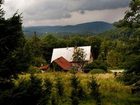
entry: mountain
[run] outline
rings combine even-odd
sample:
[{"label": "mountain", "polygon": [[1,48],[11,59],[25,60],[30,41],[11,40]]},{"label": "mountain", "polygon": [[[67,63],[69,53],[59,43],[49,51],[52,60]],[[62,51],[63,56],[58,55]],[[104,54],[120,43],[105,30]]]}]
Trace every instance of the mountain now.
[{"label": "mountain", "polygon": [[92,22],[79,24],[75,25],[59,26],[36,26],[28,27],[24,27],[23,30],[26,34],[30,34],[34,32],[36,32],[40,34],[47,33],[101,33],[105,31],[109,30],[113,28],[113,25],[109,23],[100,21],[96,21],[98,22]]}]

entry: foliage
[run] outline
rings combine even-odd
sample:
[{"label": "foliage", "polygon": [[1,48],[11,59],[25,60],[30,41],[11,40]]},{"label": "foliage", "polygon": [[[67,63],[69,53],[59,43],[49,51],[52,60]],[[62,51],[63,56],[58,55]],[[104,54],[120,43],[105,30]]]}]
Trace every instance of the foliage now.
[{"label": "foliage", "polygon": [[124,80],[125,83],[130,85],[136,83],[138,80],[139,82],[140,76],[140,56],[138,55],[136,55],[132,54],[134,55],[129,55],[129,59],[128,57],[124,63],[124,65],[127,70],[126,74],[125,72],[123,76],[124,77],[120,77]]},{"label": "foliage", "polygon": [[57,78],[56,81],[56,87],[58,96],[60,97],[64,96],[64,85],[61,79],[62,78]]},{"label": "foliage", "polygon": [[30,63],[34,66],[40,67],[41,66],[46,64],[46,60],[44,59],[42,58],[44,57],[32,57],[32,63]]},{"label": "foliage", "polygon": [[29,105],[37,105],[37,104],[40,99],[42,93],[41,90],[42,92],[41,80],[36,77],[33,75],[31,75],[28,81],[24,79],[21,79],[20,82],[11,89],[7,90],[5,90],[2,94],[0,98],[1,101],[0,104],[5,105],[26,105],[24,104]]},{"label": "foliage", "polygon": [[30,51],[31,58],[32,62],[31,60],[31,65],[34,66],[40,67],[41,65],[45,65],[46,63],[46,61],[44,57],[43,56],[43,50],[42,46],[43,48],[43,43],[41,39],[36,35],[36,32],[32,37],[27,39],[26,44],[27,42],[26,46],[30,48],[29,49],[28,51]]},{"label": "foliage", "polygon": [[1,20],[4,14],[4,12],[1,7],[1,5],[3,2],[3,0],[0,0],[0,20]]},{"label": "foliage", "polygon": [[74,50],[74,54],[72,55],[74,63],[75,62],[84,62],[85,60],[86,55],[83,49],[75,47]]},{"label": "foliage", "polygon": [[32,52],[33,56],[38,57],[42,56],[42,42],[40,38],[38,37],[37,37],[36,33],[35,33],[28,42],[31,47]]},{"label": "foliage", "polygon": [[[42,86],[41,82],[42,84],[41,80],[36,77],[32,74],[31,73],[30,79],[30,83],[29,87],[27,91],[28,96],[29,94],[28,101],[28,105],[30,102],[30,105],[37,105],[37,104],[39,101],[42,95]],[[33,100],[35,101],[32,101]]]},{"label": "foliage", "polygon": [[[19,76],[19,79],[16,79],[13,81],[15,85],[10,89],[0,91],[0,104],[3,105],[25,105],[23,104],[29,105],[33,100],[31,100],[34,96],[38,95],[42,95],[38,98],[40,99],[35,100],[37,103],[33,105],[46,105],[46,103],[48,103],[47,105],[51,105],[55,104],[60,105],[71,105],[72,100],[71,99],[71,93],[73,88],[71,83],[72,81],[71,79],[73,75],[69,73],[64,73],[48,72],[50,73],[36,74],[32,77],[37,79],[32,79],[32,84],[31,82],[31,78],[30,74],[26,74],[22,75]],[[96,99],[92,98],[90,92],[91,94],[91,89],[88,84],[93,82],[91,77],[96,78],[96,80],[92,83],[100,84],[99,89],[100,96],[103,105],[130,105],[128,104],[135,105],[139,105],[139,96],[133,95],[130,91],[130,87],[125,85],[120,81],[119,81],[115,79],[113,74],[93,74],[77,73],[75,75],[79,82],[73,84],[77,84],[73,87],[78,87],[76,95],[78,97],[80,105],[96,105]],[[65,95],[63,96],[62,101],[58,101],[56,84],[57,82],[58,77],[61,77],[61,82],[63,82],[64,90]],[[91,85],[94,87],[97,85]],[[83,95],[83,98],[80,96]],[[32,93],[30,92],[35,91]],[[46,84],[47,81],[47,86]],[[40,86],[41,83],[41,88]],[[82,87],[82,92],[81,90]],[[84,94],[83,92],[84,89]]]},{"label": "foliage", "polygon": [[86,64],[84,68],[87,69],[91,70],[90,71],[94,69],[101,69],[105,71],[107,71],[107,64],[106,63],[99,60],[95,60],[91,63]]},{"label": "foliage", "polygon": [[79,101],[78,92],[79,83],[80,83],[78,79],[74,74],[71,79],[71,84],[72,88],[71,95],[71,102],[72,100],[71,105],[79,105]]},{"label": "foliage", "polygon": [[0,55],[0,60],[1,58],[0,65],[0,77],[4,79],[8,79],[16,75],[16,74],[21,72],[27,70],[30,64],[30,54],[28,52],[27,47],[25,47],[26,42],[25,41],[22,30],[22,23],[21,16],[19,14],[15,13],[11,18],[7,19],[1,17],[0,22]]},{"label": "foliage", "polygon": [[45,79],[44,83],[44,87],[42,97],[39,103],[39,105],[51,105],[52,91],[52,83],[49,79]]},{"label": "foliage", "polygon": [[90,46],[91,44],[91,51],[93,59],[97,59],[99,55],[100,52],[101,42],[100,38],[92,36],[88,36],[90,37],[87,37],[87,41]]},{"label": "foliage", "polygon": [[41,73],[41,70],[36,67],[32,66],[30,66],[27,72],[33,74],[37,73]]},{"label": "foliage", "polygon": [[71,37],[69,41],[69,46],[83,46],[87,45],[87,41],[83,38],[85,37],[81,37],[77,35],[76,35],[72,37]]},{"label": "foliage", "polygon": [[83,49],[76,47],[74,48],[74,52],[72,56],[73,58],[73,62],[75,62],[79,65],[76,65],[78,69],[83,69],[83,67],[85,63],[85,62],[86,55]]},{"label": "foliage", "polygon": [[122,56],[119,52],[112,50],[108,52],[107,58],[107,62],[108,66],[112,68],[119,67],[119,64],[122,60]]},{"label": "foliage", "polygon": [[120,20],[117,24],[116,22],[116,26],[120,27],[125,26],[123,27],[128,27],[135,28],[140,27],[140,22],[139,24],[140,20],[140,1],[138,0],[132,0],[130,3],[129,8],[130,6],[130,10],[127,11],[125,15],[123,20]]},{"label": "foliage", "polygon": [[99,89],[100,85],[98,84],[97,84],[96,80],[92,77],[90,82],[89,83],[89,87],[91,91],[90,93],[92,97],[96,100],[96,104],[99,105],[101,105],[101,95],[99,91]]},{"label": "foliage", "polygon": [[[126,80],[129,80],[126,82],[133,82],[131,81],[135,82],[132,80],[137,80],[137,76],[139,76],[140,70],[139,72],[140,67],[139,64],[140,60],[139,56],[140,52],[139,44],[140,42],[139,38],[140,18],[140,0],[132,0],[130,3],[129,7],[131,8],[126,12],[126,13],[124,17],[125,18],[119,21],[120,22],[115,23],[116,26],[122,28],[122,27],[126,27],[129,28],[130,32],[129,35],[128,40],[125,40],[128,42],[126,42],[128,46],[126,46],[126,50],[127,49],[125,53],[127,56],[126,58],[125,56],[124,66],[128,71],[125,75]],[[129,75],[133,76],[129,79],[126,77]]]},{"label": "foliage", "polygon": [[58,43],[58,39],[55,37],[51,35],[47,35],[47,37],[46,35],[44,39],[43,37],[43,46],[42,44],[43,55],[44,57],[48,64],[49,62],[50,64],[51,59],[51,55],[52,55],[53,48],[56,48],[58,44],[57,41]]}]

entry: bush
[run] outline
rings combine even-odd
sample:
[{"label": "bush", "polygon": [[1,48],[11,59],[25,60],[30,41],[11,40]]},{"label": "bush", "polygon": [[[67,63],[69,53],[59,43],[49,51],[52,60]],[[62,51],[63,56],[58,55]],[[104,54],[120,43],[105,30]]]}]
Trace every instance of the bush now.
[{"label": "bush", "polygon": [[64,85],[61,78],[57,78],[56,81],[56,86],[55,84],[57,95],[60,97],[64,96]]},{"label": "bush", "polygon": [[29,96],[28,99],[28,104],[31,105],[37,105],[40,99],[41,99],[42,93],[42,83],[41,79],[37,78],[35,75],[31,74],[30,79],[30,84],[28,89],[27,90],[27,96]]},{"label": "bush", "polygon": [[51,103],[52,99],[51,101],[52,96],[52,92],[53,84],[50,79],[45,79],[44,83],[44,87],[42,97],[38,105],[51,105]]},{"label": "bush", "polygon": [[124,84],[131,85],[135,83],[140,80],[140,74],[138,75],[139,74],[127,73],[127,72],[123,74],[124,75],[118,78],[122,80],[126,83]]},{"label": "bush", "polygon": [[83,68],[86,69],[90,70],[95,69],[104,69],[102,70],[107,71],[107,64],[104,62],[98,61],[100,60],[96,60],[91,63],[88,64]]},{"label": "bush", "polygon": [[[9,105],[37,105],[40,99],[41,99],[42,93],[42,81],[35,76],[33,74],[32,76],[31,74],[30,79],[29,81],[24,79],[22,79],[20,80],[18,85],[14,85],[16,86],[12,89],[11,94],[9,94],[11,101],[10,103],[9,101]],[[5,105],[4,103],[3,105]]]},{"label": "bush", "polygon": [[101,95],[99,91],[99,89],[100,85],[98,84],[97,84],[96,80],[92,77],[90,82],[89,82],[88,86],[90,90],[90,91],[91,98],[92,96],[95,100],[97,105],[101,105]]},{"label": "bush", "polygon": [[32,73],[30,74],[35,73],[41,73],[41,70],[36,67],[30,66],[28,70],[28,73]]},{"label": "bush", "polygon": [[127,72],[124,74],[123,79],[126,84],[131,84],[129,85],[136,83],[139,79],[140,81],[140,56],[138,55],[137,55],[131,54],[133,55],[129,55],[124,63],[124,66],[126,70],[127,68]]},{"label": "bush", "polygon": [[35,66],[39,67],[43,64],[46,64],[45,58],[44,60],[42,57],[33,57],[32,65]]},{"label": "bush", "polygon": [[69,71],[71,74],[76,74],[77,72],[76,68],[74,68]]},{"label": "bush", "polygon": [[71,85],[72,89],[71,94],[71,105],[79,105],[79,100],[78,93],[78,89],[80,82],[76,76],[74,74],[71,79]]}]

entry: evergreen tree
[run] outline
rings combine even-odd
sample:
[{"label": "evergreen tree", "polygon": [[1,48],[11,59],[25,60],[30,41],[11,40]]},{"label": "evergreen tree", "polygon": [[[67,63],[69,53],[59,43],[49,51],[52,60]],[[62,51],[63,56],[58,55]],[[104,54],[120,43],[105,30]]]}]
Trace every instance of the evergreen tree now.
[{"label": "evergreen tree", "polygon": [[96,105],[101,105],[101,95],[99,91],[100,84],[99,86],[99,83],[98,85],[96,81],[92,76],[91,80],[88,85],[89,85],[89,87],[91,91],[90,93],[91,97],[93,97],[96,102]]},{"label": "evergreen tree", "polygon": [[[116,24],[117,28],[119,28],[123,29],[124,28],[128,28],[129,30],[128,36],[130,36],[127,39],[128,40],[124,40],[126,44],[125,47],[126,47],[125,58],[124,56],[125,60],[124,65],[125,69],[127,69],[127,71],[124,76],[126,80],[129,80],[126,82],[130,82],[133,84],[133,83],[138,81],[140,79],[136,78],[140,76],[140,47],[139,43],[140,45],[140,39],[139,41],[140,35],[139,37],[140,30],[139,32],[140,26],[140,0],[132,0],[130,3],[129,7],[131,8],[126,12],[126,13],[123,19],[118,22],[115,23],[115,26]],[[123,39],[126,39],[125,36]],[[132,82],[130,81],[134,81],[135,82]]]},{"label": "evergreen tree", "polygon": [[114,24],[118,27],[125,27],[136,28],[140,27],[140,0],[132,0],[130,3],[129,8],[130,6],[130,10],[126,11],[126,13],[124,17],[125,18],[116,23]]},{"label": "evergreen tree", "polygon": [[[22,71],[27,69],[29,65],[28,65],[30,61],[29,53],[25,53],[25,42],[26,42],[23,35],[22,28],[22,24],[21,15],[20,15],[17,13],[14,14],[11,18],[7,19],[6,20],[3,16],[4,13],[2,9],[0,9],[0,42],[0,81],[4,82],[3,81],[3,79],[8,79],[14,76],[18,73],[22,72]],[[0,1],[1,4],[3,2],[1,1]]]},{"label": "evergreen tree", "polygon": [[0,20],[1,20],[4,14],[4,12],[1,7],[1,5],[3,2],[3,0],[0,0]]},{"label": "evergreen tree", "polygon": [[[44,89],[43,89],[43,93],[42,94],[41,100],[39,101],[38,105],[51,105],[51,101],[53,101],[53,99],[52,99],[52,88],[53,88],[53,84],[52,81],[50,79],[45,79],[45,81],[44,81]],[[51,99],[52,99],[52,100]]]},{"label": "evergreen tree", "polygon": [[70,96],[71,100],[71,105],[79,105],[79,102],[80,100],[78,96],[78,90],[80,82],[76,76],[77,75],[73,75],[71,79],[71,87],[72,85],[71,98]]}]

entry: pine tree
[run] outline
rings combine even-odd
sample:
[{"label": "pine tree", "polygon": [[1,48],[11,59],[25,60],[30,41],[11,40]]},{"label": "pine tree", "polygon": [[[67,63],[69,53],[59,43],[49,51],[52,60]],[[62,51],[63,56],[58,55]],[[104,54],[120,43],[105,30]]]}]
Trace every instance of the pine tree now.
[{"label": "pine tree", "polygon": [[[0,9],[0,82],[2,81],[3,83],[3,79],[10,79],[12,77],[16,76],[16,74],[21,72],[27,69],[30,63],[30,57],[28,53],[25,54],[26,51],[24,50],[26,49],[25,46],[26,41],[25,40],[22,29],[22,24],[21,15],[20,15],[17,13],[14,14],[11,18],[7,19],[6,20],[3,16],[4,14],[3,9]],[[2,4],[2,0],[0,2],[0,8]]]}]

